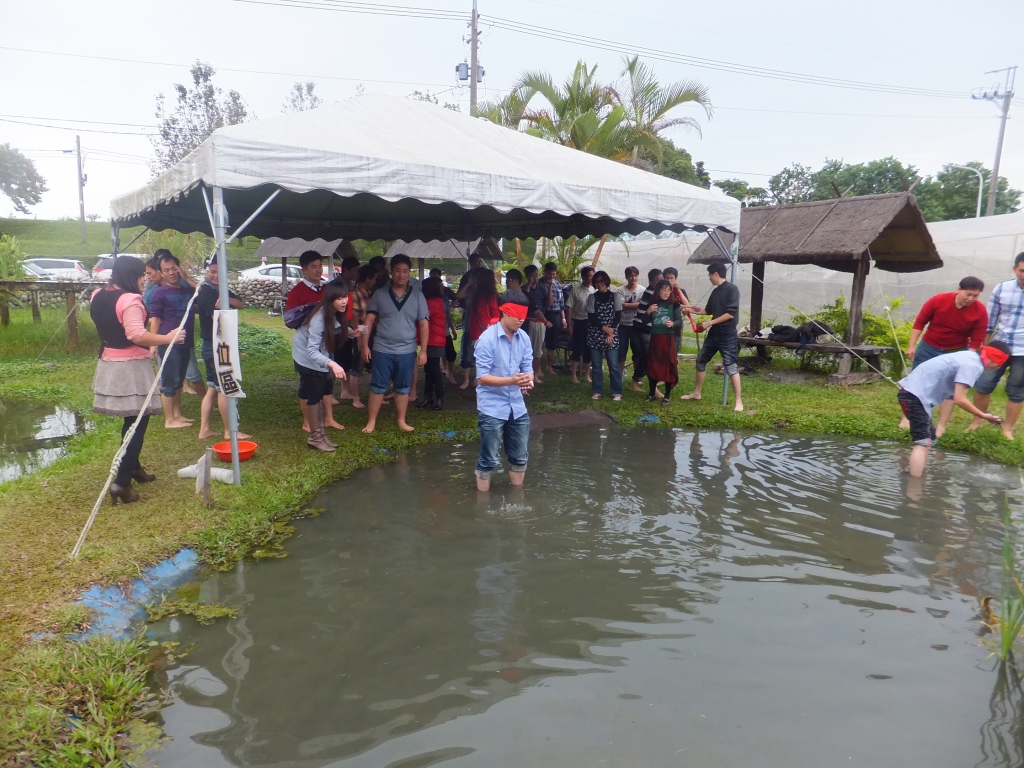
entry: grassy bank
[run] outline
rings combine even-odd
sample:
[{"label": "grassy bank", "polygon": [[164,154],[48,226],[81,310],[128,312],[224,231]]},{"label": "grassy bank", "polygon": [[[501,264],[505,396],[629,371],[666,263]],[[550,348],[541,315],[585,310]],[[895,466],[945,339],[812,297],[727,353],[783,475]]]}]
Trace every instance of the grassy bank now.
[{"label": "grassy bank", "polygon": [[[243,386],[249,396],[241,404],[242,429],[253,434],[260,447],[255,459],[243,465],[243,486],[215,486],[213,506],[205,509],[194,495],[192,483],[177,480],[174,470],[198,458],[205,444],[196,439],[197,430],[165,430],[160,417],[153,418],[143,454],[144,464],[159,480],[140,488],[141,502],[114,508],[105,503],[79,562],[66,559],[103,483],[119,438],[120,420],[96,417],[96,429],[72,439],[68,457],[35,474],[0,486],[0,755],[27,765],[99,765],[131,749],[133,727],[152,705],[145,683],[150,650],[141,642],[73,644],[62,640],[31,644],[27,639],[35,631],[69,632],[89,619],[67,606],[88,584],[128,582],[145,567],[188,545],[211,567],[223,567],[274,545],[285,520],[322,486],[416,444],[439,440],[440,431],[475,429],[471,394],[449,392],[449,411],[411,411],[416,434],[400,433],[386,410],[375,435],[360,434],[366,414],[343,404],[335,414],[348,429],[334,436],[341,448],[332,455],[307,450],[298,417],[295,378],[286,346],[270,337],[247,354]],[[819,377],[804,383],[783,383],[758,376],[744,377],[746,413],[737,414],[719,405],[722,377],[710,376],[704,402],[649,405],[640,394],[629,392],[621,403],[591,401],[589,387],[571,385],[565,375],[547,379],[531,397],[531,409],[572,411],[597,406],[628,426],[650,411],[667,427],[740,429],[776,433],[787,430],[910,441],[899,429],[893,386],[885,383],[850,389],[827,389]],[[25,310],[17,310],[9,328],[0,330],[0,398],[41,398],[86,412],[91,408],[90,382],[95,368],[95,330],[82,318],[83,344],[71,350],[60,334],[36,363],[37,356],[60,318],[33,326]],[[1011,464],[1024,462],[1024,441],[1007,443],[994,428],[966,434],[966,416],[959,413],[942,443],[945,448],[972,452]],[[246,310],[244,321],[286,335],[279,319]],[[680,394],[693,382],[693,363],[681,364]],[[185,413],[198,419],[198,400],[186,396]],[[793,365],[780,362],[775,368],[792,374]],[[1001,392],[993,399],[997,412],[1004,406]]]}]

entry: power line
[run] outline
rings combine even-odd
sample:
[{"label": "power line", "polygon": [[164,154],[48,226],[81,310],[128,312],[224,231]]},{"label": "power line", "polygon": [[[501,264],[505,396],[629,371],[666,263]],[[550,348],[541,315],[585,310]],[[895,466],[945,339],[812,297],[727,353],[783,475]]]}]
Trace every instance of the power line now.
[{"label": "power line", "polygon": [[0,118],[8,118],[34,120],[43,120],[57,122],[70,122],[86,124],[90,124],[107,125],[129,127],[156,128],[156,124],[140,124],[104,121],[77,119],[57,118],[38,116],[15,115],[7,114],[0,114]]},{"label": "power line", "polygon": [[[344,2],[344,0],[311,0],[306,4],[295,3],[295,7],[308,7],[314,9],[378,16],[390,16],[412,18],[422,18],[457,21],[464,21],[465,13],[451,11],[403,6],[389,6],[373,4]],[[265,2],[261,0],[235,0],[239,2],[261,5],[291,5],[293,0],[281,0],[277,2]]]},{"label": "power line", "polygon": [[493,16],[484,16],[494,28],[532,36],[627,54],[639,54],[646,58],[757,77],[847,89],[941,98],[967,98],[970,94],[958,92],[834,78],[765,68],[691,56],[589,36],[583,39],[571,34]]},{"label": "power line", "polygon": [[51,129],[78,132],[120,135],[152,136],[156,134],[152,132],[130,131],[119,131],[95,129],[50,125],[25,121],[0,118],[0,122],[46,128]]},{"label": "power line", "polygon": [[[412,81],[405,81],[347,77],[317,74],[305,74],[214,66],[215,71],[248,74],[264,75],[321,80],[335,80],[342,81],[421,86],[448,87],[450,83],[441,84]],[[64,57],[121,63],[126,63],[189,69],[192,65],[188,64],[93,55],[6,46],[0,46],[0,50]]]}]

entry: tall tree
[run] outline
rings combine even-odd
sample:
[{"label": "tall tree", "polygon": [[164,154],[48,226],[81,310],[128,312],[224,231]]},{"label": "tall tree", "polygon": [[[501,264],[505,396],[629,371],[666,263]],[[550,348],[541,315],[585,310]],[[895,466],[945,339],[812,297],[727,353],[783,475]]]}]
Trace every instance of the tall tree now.
[{"label": "tall tree", "polygon": [[713,186],[723,190],[728,195],[750,206],[770,205],[773,199],[771,193],[766,189],[762,187],[750,186],[748,182],[738,179],[727,179],[713,182]]},{"label": "tall tree", "polygon": [[634,164],[659,175],[694,185],[707,188],[710,184],[710,180],[703,170],[703,163],[694,164],[692,157],[686,150],[677,148],[671,140],[659,137],[657,149],[646,146],[640,148]]},{"label": "tall tree", "polygon": [[33,161],[8,144],[2,144],[0,148],[0,191],[10,199],[18,212],[28,214],[30,206],[39,204],[43,193],[48,191],[44,180],[38,172]]},{"label": "tall tree", "polygon": [[323,100],[314,92],[316,84],[312,81],[308,81],[304,83],[295,82],[283,106],[282,111],[286,113],[295,113],[315,109],[323,105]]},{"label": "tall tree", "polygon": [[157,95],[156,116],[159,121],[158,136],[152,138],[156,158],[152,166],[155,173],[173,166],[198,147],[218,128],[245,122],[249,117],[248,108],[238,92],[230,89],[226,94],[212,82],[216,71],[209,65],[197,60],[190,70],[193,82],[191,88],[180,84],[174,86],[176,97],[173,110],[169,110],[163,93]]},{"label": "tall tree", "polygon": [[[947,164],[936,176],[925,179],[914,192],[926,221],[940,221],[974,217],[977,211],[978,189],[978,176],[973,172]],[[1022,191],[1010,187],[1007,178],[1000,176],[997,192],[995,214],[1012,213],[1019,209]],[[982,173],[985,181],[983,192],[987,191],[992,172],[977,161],[958,164],[976,169]]]},{"label": "tall tree", "polygon": [[657,79],[653,71],[636,56],[624,60],[625,67],[622,73],[625,81],[617,96],[617,101],[625,111],[631,145],[632,159],[636,160],[642,147],[657,153],[663,146],[660,140],[663,132],[672,127],[685,126],[700,132],[700,125],[695,118],[688,116],[669,117],[669,112],[684,104],[695,104],[702,107],[708,119],[712,114],[712,106],[708,96],[708,87],[695,80],[682,81],[663,86]]}]

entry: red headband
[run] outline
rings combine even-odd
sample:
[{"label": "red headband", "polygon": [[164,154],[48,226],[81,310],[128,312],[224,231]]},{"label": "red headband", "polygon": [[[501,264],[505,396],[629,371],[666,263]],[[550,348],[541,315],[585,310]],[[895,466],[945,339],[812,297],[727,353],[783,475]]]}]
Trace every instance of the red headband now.
[{"label": "red headband", "polygon": [[511,302],[503,304],[500,308],[501,311],[519,320],[524,321],[526,320],[528,312],[528,307]]},{"label": "red headband", "polygon": [[981,348],[981,357],[984,363],[992,362],[998,366],[1002,366],[1010,357],[1008,354],[996,348],[986,345]]}]

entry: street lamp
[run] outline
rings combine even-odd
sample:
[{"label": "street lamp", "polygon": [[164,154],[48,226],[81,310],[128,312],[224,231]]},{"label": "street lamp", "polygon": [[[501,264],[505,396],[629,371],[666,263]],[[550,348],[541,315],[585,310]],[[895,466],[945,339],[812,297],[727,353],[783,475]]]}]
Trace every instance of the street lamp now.
[{"label": "street lamp", "polygon": [[981,208],[984,183],[984,178],[982,173],[978,170],[972,167],[956,165],[949,165],[948,168],[957,168],[971,171],[977,175],[979,179],[979,185],[976,212],[976,218],[981,216]]}]

